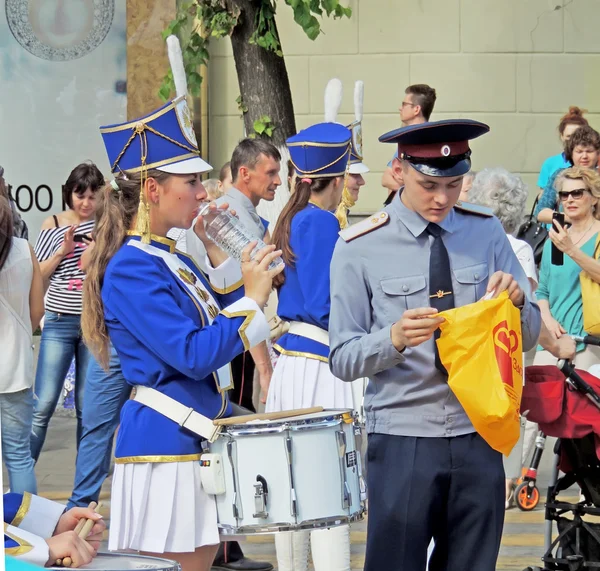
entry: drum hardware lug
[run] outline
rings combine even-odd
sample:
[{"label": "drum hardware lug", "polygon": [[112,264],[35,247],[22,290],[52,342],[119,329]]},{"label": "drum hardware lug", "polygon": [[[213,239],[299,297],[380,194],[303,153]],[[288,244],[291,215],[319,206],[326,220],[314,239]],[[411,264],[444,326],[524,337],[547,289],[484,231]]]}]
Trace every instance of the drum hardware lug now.
[{"label": "drum hardware lug", "polygon": [[238,492],[239,486],[237,475],[237,467],[233,457],[233,449],[235,442],[234,440],[229,440],[227,443],[227,450],[228,458],[232,469],[233,495],[232,509],[234,517],[238,520],[242,518],[243,514],[238,502],[239,494]]},{"label": "drum hardware lug", "polygon": [[255,518],[267,519],[268,515],[267,507],[268,499],[268,486],[265,478],[257,474],[256,481],[258,483],[254,484],[255,490],[254,498],[255,504],[255,512],[252,516]]},{"label": "drum hardware lug", "polygon": [[295,518],[297,515],[297,500],[294,481],[293,468],[292,466],[293,462],[292,441],[291,437],[287,436],[284,442],[286,455],[288,466],[288,471],[289,481],[291,493],[291,515]]},{"label": "drum hardware lug", "polygon": [[352,503],[350,489],[347,480],[345,466],[345,460],[347,445],[345,432],[341,430],[336,432],[336,438],[338,446],[339,463],[341,480],[343,485],[342,494],[342,506],[344,509],[348,509]]},{"label": "drum hardware lug", "polygon": [[362,464],[363,461],[362,456],[362,448],[363,431],[359,425],[355,425],[354,434],[355,432],[355,443],[357,454],[357,468],[359,480],[359,484],[360,498],[362,502],[366,501],[367,497],[367,489],[366,482],[363,475]]}]

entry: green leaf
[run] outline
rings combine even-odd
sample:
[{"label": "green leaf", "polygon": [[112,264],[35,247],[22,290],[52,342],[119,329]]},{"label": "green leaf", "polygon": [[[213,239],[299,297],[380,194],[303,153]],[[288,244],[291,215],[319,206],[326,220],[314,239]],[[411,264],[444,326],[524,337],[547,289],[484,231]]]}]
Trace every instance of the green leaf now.
[{"label": "green leaf", "polygon": [[168,101],[170,98],[171,90],[169,86],[163,81],[163,83],[160,88],[158,94],[161,100],[164,101]]},{"label": "green leaf", "polygon": [[265,127],[266,128],[264,124],[258,120],[254,122],[253,127],[255,132],[260,135],[261,134],[265,131]]}]

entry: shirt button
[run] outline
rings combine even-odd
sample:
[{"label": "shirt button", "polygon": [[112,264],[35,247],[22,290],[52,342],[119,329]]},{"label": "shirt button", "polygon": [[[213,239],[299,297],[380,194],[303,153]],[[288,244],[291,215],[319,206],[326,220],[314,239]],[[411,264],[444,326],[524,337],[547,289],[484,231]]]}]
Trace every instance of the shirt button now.
[{"label": "shirt button", "polygon": [[447,421],[450,425],[453,421],[453,417],[449,417],[447,420]]},{"label": "shirt button", "polygon": [[402,288],[404,292],[407,292],[409,288],[408,287],[407,285],[404,285]]},{"label": "shirt button", "polygon": [[479,274],[477,273],[474,274],[474,279],[479,279]]}]

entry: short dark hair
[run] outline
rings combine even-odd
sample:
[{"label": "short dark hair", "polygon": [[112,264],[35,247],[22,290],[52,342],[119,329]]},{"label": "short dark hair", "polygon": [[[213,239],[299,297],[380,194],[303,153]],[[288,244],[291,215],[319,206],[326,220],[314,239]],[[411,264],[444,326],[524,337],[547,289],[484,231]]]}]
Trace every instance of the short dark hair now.
[{"label": "short dark hair", "polygon": [[573,152],[576,146],[590,146],[600,152],[600,134],[587,124],[576,129],[571,137],[567,142],[565,146],[565,156],[568,162],[572,165],[574,165],[573,158]]},{"label": "short dark hair", "polygon": [[101,172],[95,164],[91,162],[86,162],[80,164],[73,169],[62,188],[62,193],[63,199],[69,208],[73,207],[72,195],[74,193],[81,197],[89,188],[94,194],[105,185],[105,179]]},{"label": "short dark hair", "polygon": [[252,169],[256,166],[261,154],[281,162],[281,155],[277,148],[272,144],[262,139],[255,139],[247,138],[240,141],[233,152],[230,164],[232,176],[232,181],[235,182],[240,168],[244,166]]},{"label": "short dark hair", "polygon": [[425,84],[415,84],[407,87],[405,91],[406,94],[410,94],[414,96],[416,104],[421,107],[421,111],[426,121],[428,121],[433,111],[437,96],[435,89]]},{"label": "short dark hair", "polygon": [[219,178],[220,182],[224,182],[228,172],[231,173],[231,162],[227,161],[221,168],[219,172]]}]

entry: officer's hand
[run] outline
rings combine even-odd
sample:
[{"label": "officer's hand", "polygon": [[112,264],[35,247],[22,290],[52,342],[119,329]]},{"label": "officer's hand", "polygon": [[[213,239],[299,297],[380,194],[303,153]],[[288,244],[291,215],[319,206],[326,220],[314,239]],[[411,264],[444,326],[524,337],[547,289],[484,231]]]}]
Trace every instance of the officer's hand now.
[{"label": "officer's hand", "polygon": [[391,332],[391,339],[394,346],[398,351],[402,351],[406,347],[412,347],[417,346],[430,339],[433,335],[436,329],[444,322],[444,318],[435,315],[439,312],[434,308],[428,307],[426,308],[418,308],[405,311],[401,319],[392,325]]},{"label": "officer's hand", "polygon": [[71,567],[80,567],[91,562],[96,553],[94,547],[82,539],[73,531],[67,531],[54,536],[46,540],[49,548],[49,554],[48,565],[55,565],[57,559],[63,559],[66,557],[70,557],[72,561]]},{"label": "officer's hand", "polygon": [[522,307],[524,302],[524,293],[518,283],[512,275],[501,271],[498,271],[493,274],[489,280],[486,292],[494,294],[491,295],[491,299],[497,298],[502,291],[508,291],[509,297],[513,304],[517,307]]}]

